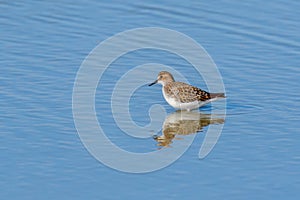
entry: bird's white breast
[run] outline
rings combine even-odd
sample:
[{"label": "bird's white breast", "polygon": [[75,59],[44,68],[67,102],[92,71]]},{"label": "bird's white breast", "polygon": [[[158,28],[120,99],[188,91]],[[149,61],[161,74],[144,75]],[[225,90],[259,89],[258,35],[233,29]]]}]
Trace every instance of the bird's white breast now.
[{"label": "bird's white breast", "polygon": [[176,109],[185,110],[190,110],[194,109],[199,108],[200,105],[198,101],[189,102],[185,103],[180,102],[180,100],[176,98],[171,98],[173,97],[166,95],[168,94],[165,94],[164,88],[162,88],[162,92],[164,97],[168,104],[169,104]]}]

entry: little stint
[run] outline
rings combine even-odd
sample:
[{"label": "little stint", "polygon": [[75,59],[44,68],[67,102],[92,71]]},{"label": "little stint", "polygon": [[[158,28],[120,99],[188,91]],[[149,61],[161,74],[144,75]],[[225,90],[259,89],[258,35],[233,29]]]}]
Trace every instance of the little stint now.
[{"label": "little stint", "polygon": [[148,85],[151,86],[157,83],[162,84],[162,89],[163,95],[165,99],[168,103],[169,104],[176,109],[189,111],[195,109],[196,109],[208,103],[216,100],[220,98],[225,98],[225,97],[224,93],[210,93],[188,84],[181,82],[175,82],[174,78],[173,78],[172,74],[166,71],[161,71],[158,75],[157,79],[152,83]]}]

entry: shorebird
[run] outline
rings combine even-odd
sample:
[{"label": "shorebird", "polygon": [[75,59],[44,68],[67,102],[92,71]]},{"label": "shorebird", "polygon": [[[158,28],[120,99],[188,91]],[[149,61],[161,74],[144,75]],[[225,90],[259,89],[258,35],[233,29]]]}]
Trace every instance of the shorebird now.
[{"label": "shorebird", "polygon": [[221,98],[225,98],[224,93],[210,93],[193,86],[186,83],[180,82],[176,82],[171,73],[165,71],[161,71],[158,75],[157,79],[152,83],[148,85],[151,86],[157,83],[162,84],[162,92],[165,99],[168,103],[170,105],[176,109],[189,111],[200,107],[208,103],[216,100]]}]

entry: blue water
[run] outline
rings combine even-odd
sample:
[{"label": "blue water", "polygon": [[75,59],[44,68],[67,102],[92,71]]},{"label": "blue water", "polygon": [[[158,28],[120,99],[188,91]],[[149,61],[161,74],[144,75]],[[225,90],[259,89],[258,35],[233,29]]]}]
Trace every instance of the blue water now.
[{"label": "blue water", "polygon": [[[267,2],[254,0],[249,2],[233,1],[174,1],[170,4],[159,1],[131,1],[127,3],[120,1],[39,1],[30,0],[26,2],[20,1],[1,1],[0,6],[0,64],[2,71],[0,77],[0,187],[1,199],[215,199],[297,199],[300,194],[300,123],[300,95],[298,91],[300,72],[299,64],[300,46],[299,34],[300,30],[300,3],[280,0]],[[102,41],[115,34],[129,29],[149,26],[168,28],[184,33],[202,45],[214,60],[223,78],[227,99],[227,114],[222,134],[217,144],[209,156],[202,160],[198,159],[199,148],[204,138],[207,127],[198,133],[192,145],[178,161],[161,170],[144,174],[133,174],[116,171],[100,163],[86,150],[79,137],[73,121],[72,108],[72,92],[76,74],[82,62],[92,49]],[[109,102],[113,82],[125,72],[138,65],[149,62],[166,64],[172,66],[186,76],[191,83],[205,89],[205,84],[184,61],[174,55],[146,50],[127,55],[111,64],[111,71],[107,71],[103,84],[107,84],[107,90],[96,90],[96,109],[100,109]],[[157,149],[157,142],[151,138],[139,139],[124,136],[114,123],[109,108],[96,114],[107,130],[111,132],[110,139],[124,149],[135,152],[147,152]],[[130,108],[133,119],[140,125],[149,123],[148,110],[151,103],[158,103],[164,106],[168,114],[175,111],[164,102],[159,85],[153,88],[140,88],[136,92]],[[205,113],[210,112],[211,107],[207,106],[200,110]],[[136,102],[145,102],[145,106],[132,106]],[[148,93],[143,93],[147,89]]]}]

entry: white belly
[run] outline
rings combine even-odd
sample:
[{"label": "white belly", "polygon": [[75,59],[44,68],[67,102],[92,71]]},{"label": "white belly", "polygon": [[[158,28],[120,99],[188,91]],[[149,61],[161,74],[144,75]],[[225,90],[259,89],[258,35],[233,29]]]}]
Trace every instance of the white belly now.
[{"label": "white belly", "polygon": [[164,89],[162,89],[163,95],[168,104],[175,108],[175,109],[184,110],[191,110],[196,109],[205,104],[206,103],[202,102],[204,103],[196,101],[185,103],[181,103],[178,99],[169,97],[165,94]]}]

